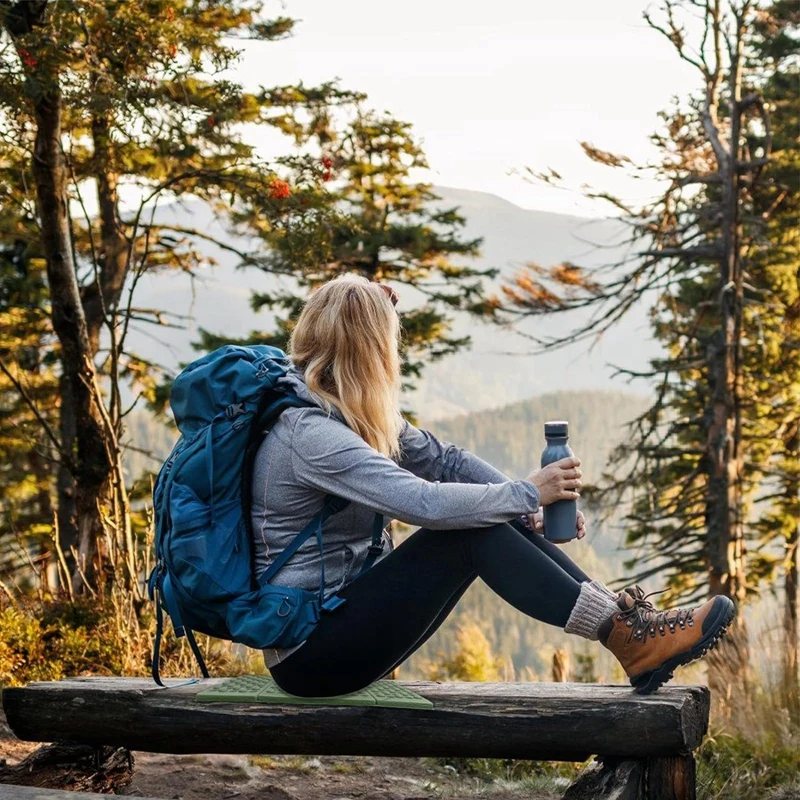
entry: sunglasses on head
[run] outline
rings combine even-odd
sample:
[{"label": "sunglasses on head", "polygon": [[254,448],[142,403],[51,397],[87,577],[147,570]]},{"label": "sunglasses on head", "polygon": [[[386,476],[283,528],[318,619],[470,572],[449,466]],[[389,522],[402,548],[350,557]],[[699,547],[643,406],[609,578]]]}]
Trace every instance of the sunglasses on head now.
[{"label": "sunglasses on head", "polygon": [[396,306],[399,300],[399,296],[395,290],[391,287],[385,284],[377,283],[377,284],[385,293],[390,300],[393,306]]}]

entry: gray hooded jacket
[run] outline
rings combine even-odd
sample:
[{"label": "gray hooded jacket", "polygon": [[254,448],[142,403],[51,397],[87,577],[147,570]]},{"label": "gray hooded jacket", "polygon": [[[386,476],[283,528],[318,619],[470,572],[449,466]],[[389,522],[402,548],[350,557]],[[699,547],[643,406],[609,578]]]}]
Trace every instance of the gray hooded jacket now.
[{"label": "gray hooded jacket", "polygon": [[[356,577],[367,555],[375,513],[429,529],[453,529],[491,526],[537,510],[539,503],[538,488],[528,481],[511,479],[473,454],[406,423],[401,432],[401,455],[398,463],[376,451],[347,426],[337,409],[325,410],[323,400],[309,390],[300,371],[292,368],[282,381],[300,397],[314,406],[284,410],[256,454],[253,475],[252,525],[257,578],[321,509],[325,495],[332,494],[350,501],[349,506],[327,519],[322,532],[327,597],[336,592]],[[314,536],[302,546],[273,579],[274,584],[318,590],[321,572],[321,556]],[[266,658],[269,667],[287,654],[270,651],[276,655]],[[385,558],[392,548],[390,543],[380,558]]]}]

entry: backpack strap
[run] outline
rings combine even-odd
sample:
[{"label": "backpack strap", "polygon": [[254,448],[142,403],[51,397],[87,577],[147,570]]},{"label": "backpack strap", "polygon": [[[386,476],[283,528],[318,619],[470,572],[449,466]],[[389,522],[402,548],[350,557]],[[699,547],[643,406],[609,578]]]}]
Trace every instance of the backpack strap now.
[{"label": "backpack strap", "polygon": [[322,508],[301,531],[271,564],[258,580],[259,586],[264,586],[284,567],[289,560],[312,535],[318,534],[318,531],[331,512],[326,498]]},{"label": "backpack strap", "polygon": [[373,522],[371,543],[368,549],[367,557],[357,577],[360,577],[370,569],[374,564],[379,555],[383,552],[384,546],[383,532],[384,524],[384,516],[376,512]]},{"label": "backpack strap", "polygon": [[[384,546],[383,532],[384,522],[384,516],[376,512],[373,522],[371,543],[368,549],[367,557],[364,562],[356,578],[360,577],[370,569],[374,564],[378,556],[383,552]],[[322,610],[327,611],[333,611],[346,601],[335,594],[321,605]],[[322,548],[321,525],[320,526],[318,536],[321,557],[323,561],[322,568],[322,579],[321,598],[324,587],[324,553]]]},{"label": "backpack strap", "polygon": [[201,671],[203,678],[209,678],[209,672],[192,631],[183,625],[178,604],[174,595],[168,570],[162,565],[157,565],[153,570],[148,580],[148,592],[151,600],[155,600],[156,608],[156,631],[151,669],[152,677],[157,685],[164,687],[160,674],[160,650],[164,626],[164,617],[162,607],[162,600],[172,623],[176,637],[180,638],[185,635]]},{"label": "backpack strap", "polygon": [[[321,509],[273,562],[270,566],[258,579],[259,586],[264,586],[280,571],[297,551],[312,535],[316,535],[321,557],[323,556],[322,529],[324,523],[330,515],[341,508],[344,501],[334,496],[326,496]],[[322,558],[322,565],[319,597],[321,606],[324,606],[324,558]]]},{"label": "backpack strap", "polygon": [[[322,527],[329,516],[345,507],[349,502],[335,496],[326,496],[323,507],[272,563],[259,579],[259,586],[265,586],[280,571],[297,551],[312,535],[316,535],[321,559],[321,574],[319,594],[320,606],[322,610],[331,611],[343,603],[342,599],[335,595],[325,600],[324,593],[325,584],[324,553],[322,537]],[[383,552],[384,546],[383,532],[384,518],[382,514],[376,512],[373,523],[371,544],[368,549],[367,557],[357,577],[362,575],[373,566],[378,556]]]}]

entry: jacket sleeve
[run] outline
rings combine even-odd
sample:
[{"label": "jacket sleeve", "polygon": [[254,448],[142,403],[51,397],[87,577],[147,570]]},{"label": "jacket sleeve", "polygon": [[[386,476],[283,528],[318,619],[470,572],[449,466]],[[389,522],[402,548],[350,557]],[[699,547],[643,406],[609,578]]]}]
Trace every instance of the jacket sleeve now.
[{"label": "jacket sleeve", "polygon": [[[324,492],[336,495],[406,523],[434,529],[451,529],[488,526],[507,521],[536,510],[539,502],[538,489],[531,482],[510,480],[495,471],[491,477],[496,479],[471,482],[442,482],[421,477],[377,452],[346,425],[329,417],[322,410],[310,409],[298,416],[292,435],[291,449],[293,468],[297,482]],[[501,482],[495,481],[499,474]]]},{"label": "jacket sleeve", "polygon": [[448,442],[441,441],[427,430],[418,429],[406,421],[400,438],[401,450],[400,466],[428,480],[450,483],[501,483],[513,480],[490,464],[471,452]]}]

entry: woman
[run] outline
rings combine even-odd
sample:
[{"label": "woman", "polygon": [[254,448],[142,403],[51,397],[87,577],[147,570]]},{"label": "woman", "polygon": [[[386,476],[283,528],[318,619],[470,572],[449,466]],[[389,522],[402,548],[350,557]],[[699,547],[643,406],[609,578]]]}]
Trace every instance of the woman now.
[{"label": "woman", "polygon": [[[290,344],[292,368],[283,380],[312,406],[285,410],[257,452],[253,477],[253,526],[258,577],[318,511],[329,494],[351,502],[324,522],[322,552],[313,540],[305,544],[272,579],[277,584],[317,590],[323,566],[326,596],[337,594],[345,602],[322,616],[309,638],[295,649],[265,651],[266,663],[280,688],[300,696],[329,696],[353,692],[390,673],[434,634],[476,577],[526,615],[603,644],[617,657],[638,692],[652,692],[669,679],[675,667],[699,657],[721,636],[735,614],[731,600],[718,596],[695,608],[657,611],[637,586],[616,594],[588,576],[554,545],[519,523],[521,517],[541,531],[543,505],[580,496],[581,476],[579,459],[567,458],[533,473],[525,480],[512,480],[475,455],[444,442],[404,421],[399,410],[400,371],[397,296],[390,287],[347,275],[324,285],[313,294],[298,319]],[[375,513],[421,527],[397,548],[386,547],[370,569],[358,575],[368,555]],[[579,514],[577,536],[586,535],[583,514]]]}]

